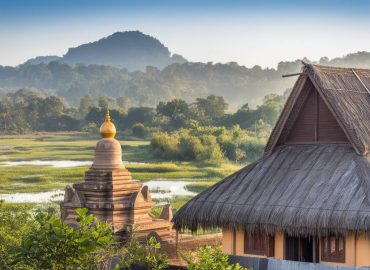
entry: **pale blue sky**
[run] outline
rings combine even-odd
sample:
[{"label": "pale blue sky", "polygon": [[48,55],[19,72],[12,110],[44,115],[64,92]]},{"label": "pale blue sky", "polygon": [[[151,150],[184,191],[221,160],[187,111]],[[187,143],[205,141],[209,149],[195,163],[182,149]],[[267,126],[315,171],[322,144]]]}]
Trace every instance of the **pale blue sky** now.
[{"label": "pale blue sky", "polygon": [[63,0],[0,0],[0,65],[17,65],[30,58],[40,55],[62,55],[71,47],[77,46],[83,43],[93,41],[117,31],[138,30],[157,38],[162,42],[174,53],[179,53],[191,61],[212,62],[225,62],[234,61],[247,66],[259,65],[273,67],[281,60],[293,60],[304,57],[315,60],[322,56],[335,57],[358,51],[370,51],[370,1],[363,0],[351,1],[332,0],[298,1],[234,1],[220,0],[208,1],[185,0],[139,1]]}]

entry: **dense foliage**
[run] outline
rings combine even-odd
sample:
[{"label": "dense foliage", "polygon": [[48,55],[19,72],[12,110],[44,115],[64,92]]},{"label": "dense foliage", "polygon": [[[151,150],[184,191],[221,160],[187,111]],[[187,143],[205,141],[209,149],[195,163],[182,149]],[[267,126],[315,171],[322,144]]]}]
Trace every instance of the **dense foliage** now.
[{"label": "dense foliage", "polygon": [[35,216],[36,223],[30,228],[29,233],[24,236],[17,255],[17,260],[20,264],[28,266],[31,269],[51,269],[56,270],[80,268],[81,269],[89,269],[89,265],[93,264],[97,264],[95,255],[100,251],[105,250],[113,244],[114,239],[109,224],[94,222],[92,215],[87,215],[87,209],[77,209],[77,216],[76,220],[79,226],[77,229],[69,226],[61,220],[59,215],[56,215],[51,212],[38,212]]},{"label": "dense foliage", "polygon": [[[302,66],[300,60],[291,62],[280,62],[276,69],[268,68],[263,69],[259,65],[249,68],[233,63],[222,64],[204,63],[194,63],[172,64],[162,69],[154,67],[148,67],[143,71],[130,71],[110,66],[87,65],[78,65],[73,67],[63,63],[54,61],[46,64],[26,64],[15,67],[8,67],[0,66],[0,95],[15,91],[21,88],[34,88],[41,89],[47,95],[53,95],[65,99],[69,105],[77,106],[80,99],[87,95],[94,97],[105,96],[112,98],[126,98],[132,106],[155,106],[161,101],[168,101],[175,98],[181,98],[188,102],[193,102],[196,98],[210,95],[223,96],[233,110],[247,101],[254,106],[267,94],[273,92],[282,94],[284,90],[292,87],[296,77],[282,78],[282,74],[299,72]],[[318,63],[327,65],[370,68],[370,52],[360,52],[334,59],[322,58]]]},{"label": "dense foliage", "polygon": [[154,270],[161,270],[167,268],[167,257],[159,251],[161,247],[154,237],[149,239],[146,245],[141,244],[134,239],[123,245],[118,244],[115,240],[110,224],[100,222],[94,219],[92,215],[87,214],[87,209],[77,209],[76,227],[69,226],[60,219],[60,215],[54,211],[36,211],[33,217],[30,213],[30,209],[23,206],[8,205],[0,202],[0,269],[36,269],[40,270],[77,269],[109,269],[112,264],[118,269],[125,266],[128,270],[134,265],[139,265]]},{"label": "dense foliage", "polygon": [[[29,207],[7,204],[0,202],[0,269],[9,270],[25,269],[30,270],[53,270],[64,269],[68,270],[77,269],[83,270],[106,269],[130,269],[134,266],[140,266],[149,270],[165,270],[168,265],[168,258],[161,250],[161,245],[154,237],[150,237],[145,245],[133,239],[124,244],[116,242],[110,224],[97,221],[93,216],[87,213],[87,209],[77,209],[76,226],[72,228],[60,219],[60,214],[53,209],[35,211]],[[212,248],[207,246],[201,248],[197,251],[188,253],[183,256],[189,264],[189,270],[244,270],[245,268],[228,264],[228,255],[223,253],[220,247]]]},{"label": "dense foliage", "polygon": [[10,205],[5,204],[0,201],[0,269],[14,269],[12,265],[13,265],[17,251],[17,249],[20,245],[23,238],[28,234],[33,223],[31,216],[29,212],[30,208],[24,205],[20,206]]},{"label": "dense foliage", "polygon": [[190,270],[247,270],[247,268],[242,267],[238,264],[234,265],[228,262],[228,256],[222,252],[221,246],[216,248],[208,246],[203,246],[199,250],[195,252],[191,252],[182,256],[187,261],[188,265],[187,269]]},{"label": "dense foliage", "polygon": [[243,130],[237,125],[229,129],[224,127],[200,126],[196,126],[186,129],[181,129],[171,133],[163,132],[159,132],[154,135],[151,141],[151,145],[156,155],[165,159],[191,161],[189,160],[206,161],[214,163],[218,163],[226,158],[232,161],[239,161],[247,157],[250,161],[261,155],[266,139],[267,130],[262,136],[257,136],[252,132],[247,130]]},{"label": "dense foliage", "polygon": [[0,133],[23,133],[31,131],[76,131],[96,129],[102,123],[107,108],[109,108],[111,117],[119,130],[131,130],[138,137],[146,137],[156,129],[170,131],[190,127],[196,123],[203,125],[225,126],[230,127],[238,124],[244,129],[255,129],[256,123],[260,126],[272,126],[275,122],[285,100],[287,94],[281,95],[272,94],[265,96],[262,104],[255,109],[250,109],[247,103],[234,114],[227,114],[228,103],[220,96],[211,95],[204,98],[197,98],[193,104],[177,98],[167,102],[159,102],[156,108],[148,107],[129,107],[127,99],[121,98],[113,99],[105,97],[96,98],[89,96],[84,96],[80,101],[78,107],[67,107],[64,100],[54,96],[45,96],[37,90],[22,89],[10,94],[0,100]]},{"label": "dense foliage", "polygon": [[226,158],[232,161],[238,161],[246,158],[253,159],[261,154],[263,146],[284,104],[288,91],[283,95],[272,94],[265,96],[262,104],[252,110],[247,103],[237,111],[231,114],[227,113],[228,103],[220,96],[211,95],[204,98],[197,98],[193,104],[181,99],[174,99],[167,102],[159,102],[156,108],[146,107],[128,107],[125,99],[112,99],[104,97],[96,98],[87,95],[81,99],[78,108],[67,108],[63,100],[54,96],[43,97],[38,91],[22,89],[12,94],[9,94],[0,101],[0,133],[24,133],[32,131],[85,131],[97,134],[107,109],[110,108],[110,115],[118,130],[127,136],[133,136],[137,138],[150,139],[154,155],[165,160],[207,161],[218,162]]}]

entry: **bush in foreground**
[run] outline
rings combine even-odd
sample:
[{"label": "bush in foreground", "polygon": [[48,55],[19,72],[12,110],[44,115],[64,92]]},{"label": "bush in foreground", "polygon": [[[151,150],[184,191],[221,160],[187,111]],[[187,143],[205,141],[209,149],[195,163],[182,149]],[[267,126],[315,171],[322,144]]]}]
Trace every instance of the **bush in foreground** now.
[{"label": "bush in foreground", "polygon": [[246,270],[248,269],[243,267],[238,264],[230,264],[228,261],[228,256],[222,251],[221,247],[203,246],[199,250],[195,252],[191,252],[182,256],[188,264],[188,270]]},{"label": "bush in foreground", "polygon": [[[60,215],[53,212],[40,211],[36,213],[34,219],[28,224],[28,228],[25,233],[21,235],[22,239],[19,243],[15,242],[11,248],[4,247],[1,251],[6,255],[7,260],[2,263],[2,269],[10,269],[67,270],[77,269],[81,270],[108,269],[112,269],[112,264],[117,269],[125,268],[130,269],[133,265],[137,265],[154,270],[161,270],[167,268],[167,257],[160,252],[161,245],[154,238],[150,238],[145,246],[134,240],[133,240],[122,246],[116,243],[110,224],[97,221],[91,214],[87,214],[87,209],[76,209],[78,227],[71,227],[61,220]],[[6,226],[0,226],[1,231],[5,230]]]},{"label": "bush in foreground", "polygon": [[[92,215],[87,213],[87,209],[80,209],[76,210],[77,217],[76,221],[79,226],[73,227],[69,226],[61,220],[60,214],[52,211],[37,211],[33,218],[29,208],[7,205],[0,202],[0,269],[49,270],[80,270],[131,269],[134,265],[150,270],[163,270],[168,268],[168,257],[160,251],[161,247],[160,243],[153,237],[149,239],[145,245],[133,240],[123,245],[116,244],[110,224],[97,221]],[[246,270],[238,265],[229,265],[228,256],[222,252],[220,247],[211,247],[207,246],[183,256],[189,265],[188,270]]]}]

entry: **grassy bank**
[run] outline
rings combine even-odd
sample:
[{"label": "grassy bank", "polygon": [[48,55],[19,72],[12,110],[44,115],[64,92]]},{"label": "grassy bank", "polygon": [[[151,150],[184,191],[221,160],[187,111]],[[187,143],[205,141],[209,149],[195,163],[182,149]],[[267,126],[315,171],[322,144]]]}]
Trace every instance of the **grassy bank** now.
[{"label": "grassy bank", "polygon": [[[29,165],[5,166],[1,163],[8,162],[43,160],[56,161],[92,161],[94,153],[94,147],[100,137],[81,133],[40,133],[27,135],[7,136],[0,136],[0,187],[0,193],[33,192],[39,192],[63,188],[68,184],[83,181],[84,172],[88,169],[88,165],[79,167],[61,168],[45,165]],[[123,160],[130,162],[126,166],[132,173],[134,179],[144,181],[155,179],[179,179],[189,181],[189,190],[198,192],[242,167],[228,162],[216,166],[204,163],[194,162],[172,162],[160,160],[151,155],[149,141],[125,140],[118,136],[123,148]]]}]

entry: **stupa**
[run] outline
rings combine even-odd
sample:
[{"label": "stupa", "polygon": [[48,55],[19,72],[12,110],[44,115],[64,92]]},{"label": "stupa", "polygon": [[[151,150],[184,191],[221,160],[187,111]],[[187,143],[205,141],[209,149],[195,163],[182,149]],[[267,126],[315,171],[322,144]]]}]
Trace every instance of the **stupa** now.
[{"label": "stupa", "polygon": [[85,208],[98,219],[111,223],[114,232],[124,239],[130,237],[146,237],[150,234],[154,234],[162,239],[171,236],[172,224],[171,222],[172,216],[171,206],[167,205],[163,208],[160,218],[153,218],[150,212],[152,208],[155,204],[151,197],[148,187],[138,182],[133,181],[130,173],[125,167],[122,161],[122,154],[121,145],[115,138],[116,130],[115,125],[110,121],[109,111],[107,111],[104,122],[100,128],[101,139],[97,142],[95,149],[95,155],[93,163],[89,170],[85,172],[84,182],[73,184],[73,187],[67,187],[65,191],[64,200],[60,205],[61,209],[62,219],[72,225],[76,225],[76,215],[75,210],[79,208]]}]

